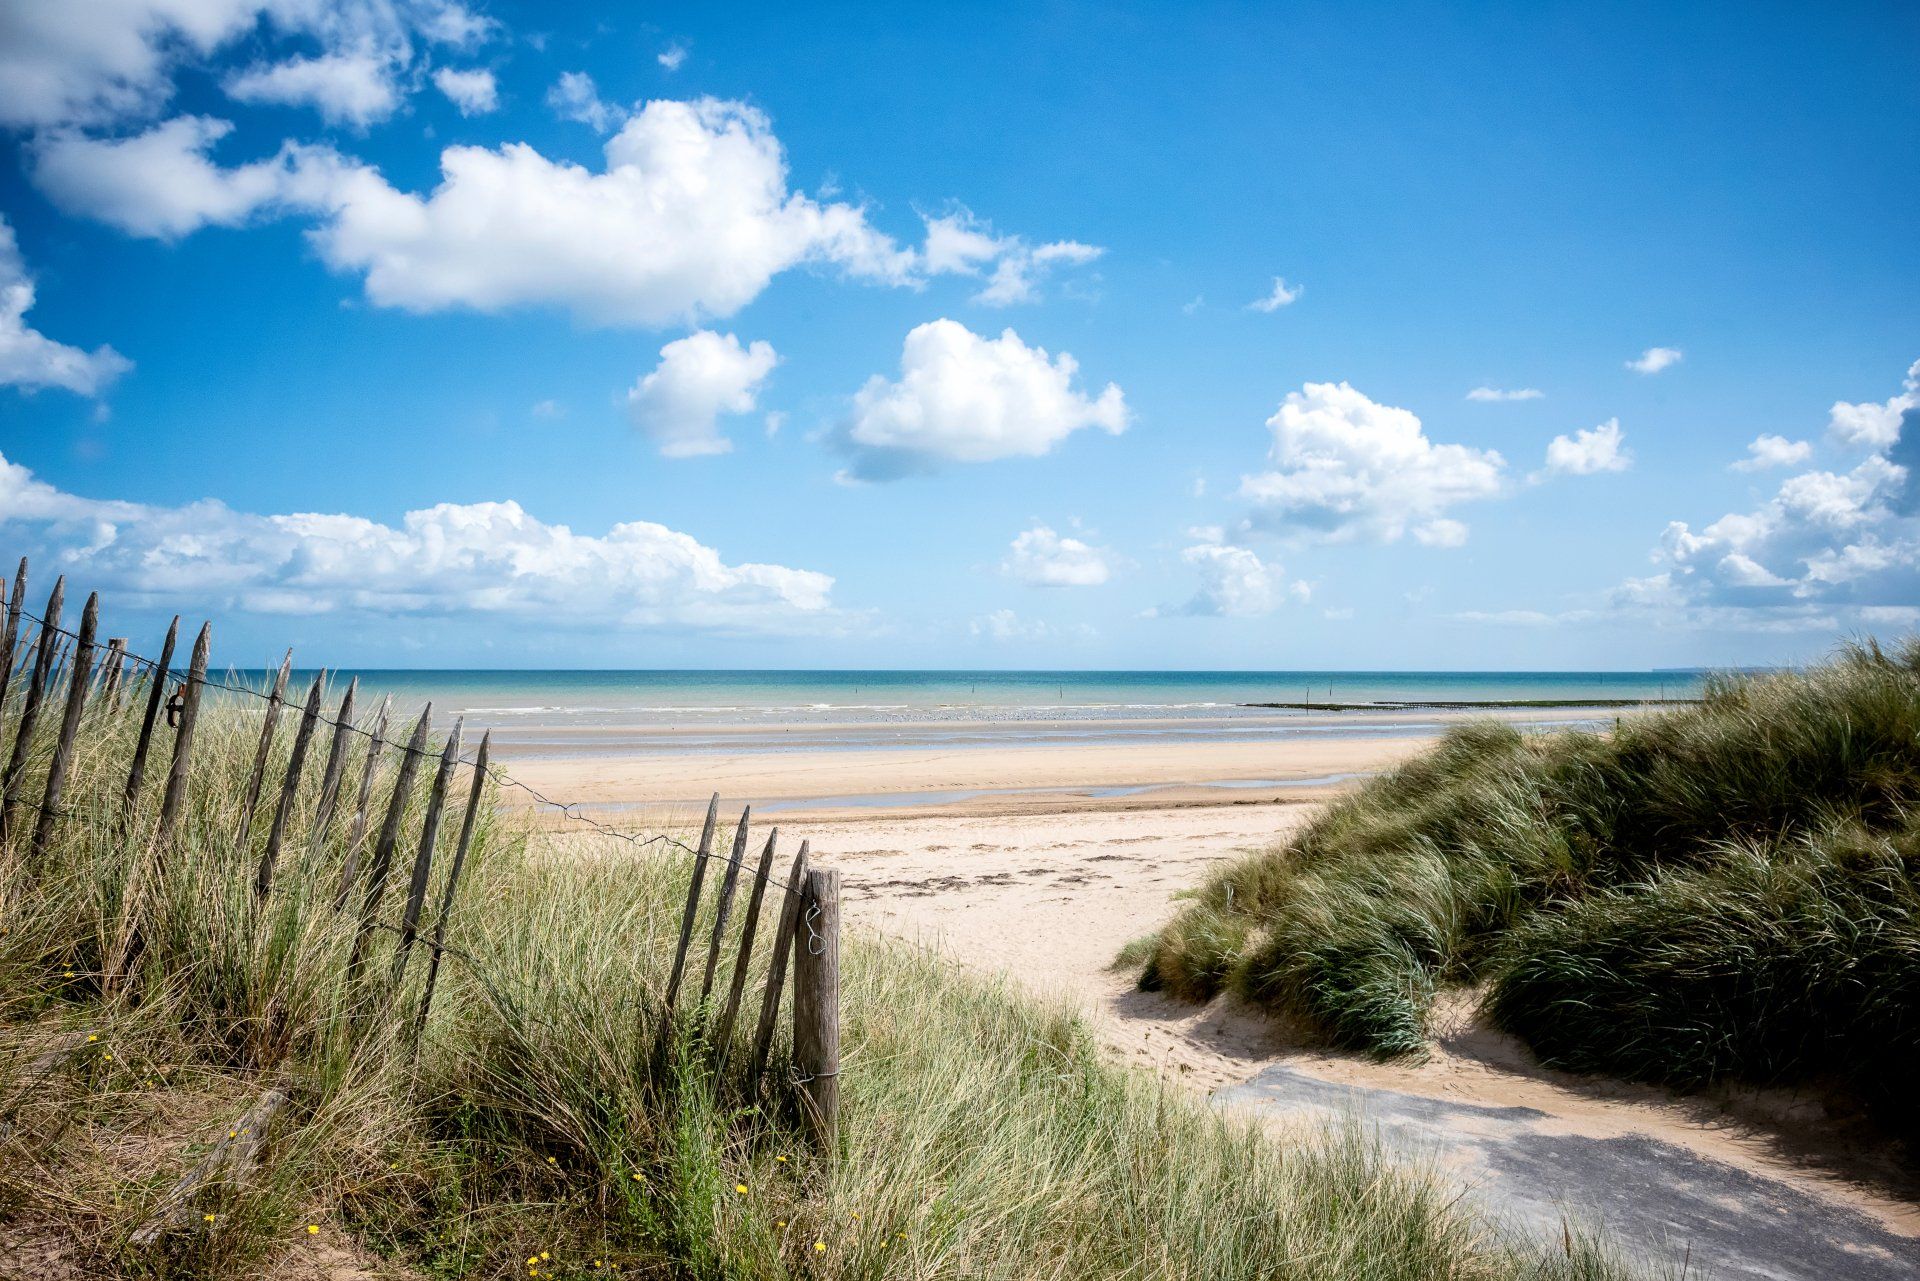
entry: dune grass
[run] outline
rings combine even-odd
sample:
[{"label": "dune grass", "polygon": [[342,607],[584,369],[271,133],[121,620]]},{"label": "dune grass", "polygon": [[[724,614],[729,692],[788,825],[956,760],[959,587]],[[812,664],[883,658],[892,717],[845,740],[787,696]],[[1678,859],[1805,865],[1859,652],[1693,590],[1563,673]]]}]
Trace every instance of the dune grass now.
[{"label": "dune grass", "polygon": [[1449,985],[1485,985],[1487,1012],[1554,1066],[1694,1086],[1729,1078],[1760,1082],[1843,1078],[1902,1126],[1914,1117],[1901,1090],[1920,1037],[1920,641],[1891,652],[1857,645],[1809,672],[1713,682],[1700,706],[1625,719],[1611,732],[1526,736],[1495,722],[1454,729],[1436,747],[1331,806],[1296,838],[1220,869],[1160,935],[1139,949],[1142,985],[1201,1001],[1227,989],[1316,1027],[1332,1043],[1388,1056],[1422,1052],[1436,990]]},{"label": "dune grass", "polygon": [[[258,715],[221,707],[203,723],[186,824],[163,875],[146,862],[151,806],[121,835],[113,809],[133,730],[128,718],[93,712],[54,850],[34,869],[13,852],[0,859],[0,1218],[10,1245],[0,1276],[233,1277],[324,1275],[343,1258],[422,1277],[964,1278],[1603,1278],[1622,1272],[1578,1237],[1539,1252],[1509,1244],[1431,1175],[1396,1164],[1358,1133],[1283,1144],[1103,1055],[1072,1013],[951,969],[921,951],[854,932],[844,946],[844,1105],[840,1151],[812,1152],[783,1108],[755,1106],[735,1075],[716,1081],[696,1022],[659,1044],[660,1002],[688,863],[600,838],[557,837],[488,810],[449,935],[457,947],[417,1054],[404,1033],[419,990],[421,955],[398,992],[343,982],[352,915],[332,912],[344,823],[308,859],[312,796],[303,796],[271,900],[257,916],[250,897],[256,849],[235,849],[240,794],[257,735]],[[161,1193],[269,1084],[290,1095],[258,1171],[211,1185],[153,1249],[128,1244]],[[148,945],[132,986],[108,995],[99,976],[125,935],[135,868]],[[369,973],[384,977],[390,944],[383,934]]]}]

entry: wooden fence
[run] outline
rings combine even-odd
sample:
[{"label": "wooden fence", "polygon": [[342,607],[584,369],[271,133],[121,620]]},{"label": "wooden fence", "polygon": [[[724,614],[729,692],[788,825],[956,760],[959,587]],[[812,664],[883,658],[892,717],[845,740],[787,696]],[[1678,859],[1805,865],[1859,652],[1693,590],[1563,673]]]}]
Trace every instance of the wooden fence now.
[{"label": "wooden fence", "polygon": [[[135,653],[121,636],[100,641],[98,593],[88,596],[77,630],[62,628],[66,580],[57,580],[39,616],[24,609],[29,565],[23,557],[6,597],[0,632],[0,737],[15,692],[23,699],[0,781],[0,851],[22,854],[29,873],[40,864],[63,817],[63,795],[89,708],[142,709],[116,820],[129,838],[155,752],[171,750],[144,875],[164,879],[189,797],[196,734],[209,687],[265,703],[233,847],[248,857],[262,800],[275,797],[252,883],[256,904],[269,900],[299,794],[324,739],[308,856],[319,857],[348,795],[346,765],[353,736],[370,740],[353,798],[331,910],[356,913],[347,976],[364,981],[382,932],[396,936],[386,975],[389,992],[397,991],[416,946],[427,954],[424,988],[406,1031],[416,1047],[426,1026],[444,957],[462,955],[448,940],[456,897],[488,781],[521,787],[490,763],[490,733],[483,736],[471,760],[460,756],[463,726],[457,718],[439,749],[430,749],[432,704],[422,709],[403,746],[387,742],[392,702],[384,699],[368,723],[355,722],[357,680],[349,682],[332,716],[327,715],[325,672],[314,676],[301,703],[288,702],[292,652],[282,662],[269,691],[210,677],[211,623],[200,626],[183,676],[174,665],[181,620],[174,618],[156,659]],[[773,876],[778,831],[771,831],[761,849],[734,944],[728,933],[749,844],[750,809],[743,809],[725,860],[714,853],[720,798],[711,801],[697,848],[665,836],[618,832],[523,787],[540,803],[629,843],[685,853],[694,860],[660,1022],[661,1040],[686,1025],[680,1009],[709,871],[719,863],[697,999],[687,1018],[704,1030],[716,1076],[728,1065],[768,888],[776,885],[782,897],[743,1077],[756,1095],[764,1085],[790,968],[794,1076],[785,1083],[811,1132],[831,1151],[838,1114],[838,873],[812,867],[803,841],[783,881]],[[424,913],[448,802],[461,767],[472,772],[464,812],[429,927]],[[128,895],[134,914],[100,978],[104,995],[124,989],[143,956],[142,895]],[[162,1203],[183,1206],[195,1187],[234,1160],[251,1161],[258,1137],[245,1153],[217,1147]],[[233,1133],[261,1135],[286,1097],[277,1088],[264,1093]],[[391,878],[410,847],[413,859],[397,924],[380,919]],[[268,776],[277,737],[288,714],[295,716],[291,748],[276,787]],[[375,805],[377,765],[389,748],[402,754],[384,805]],[[404,831],[419,772],[434,770],[417,833]],[[44,729],[54,735],[43,776],[30,786],[29,767]],[[714,990],[724,951],[735,956],[724,995]]]}]

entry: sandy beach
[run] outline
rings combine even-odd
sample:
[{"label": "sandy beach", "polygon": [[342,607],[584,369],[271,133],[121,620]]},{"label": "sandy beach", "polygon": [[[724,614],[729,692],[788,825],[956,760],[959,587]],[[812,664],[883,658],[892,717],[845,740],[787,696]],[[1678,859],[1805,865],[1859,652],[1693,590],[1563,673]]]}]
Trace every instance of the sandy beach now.
[{"label": "sandy beach", "polygon": [[714,789],[734,814],[741,802],[842,870],[850,920],[939,950],[963,966],[1005,975],[1080,1007],[1115,1053],[1205,1093],[1233,1090],[1276,1069],[1324,1084],[1498,1112],[1520,1108],[1543,1117],[1550,1133],[1604,1142],[1652,1140],[1870,1219],[1903,1239],[1920,1234],[1920,1212],[1892,1154],[1812,1096],[1737,1090],[1685,1097],[1654,1088],[1580,1078],[1539,1068],[1518,1045],[1476,1023],[1465,1000],[1449,1005],[1433,1055],[1425,1063],[1388,1063],[1326,1051],[1265,1016],[1223,1000],[1201,1008],[1134,990],[1131,976],[1111,968],[1121,946],[1157,927],[1215,862],[1270,844],[1312,817],[1329,798],[1430,745],[1433,736],[1331,735],[1291,741],[1022,743],[1017,727],[1001,726],[1006,743],[995,747],[537,753],[508,763],[513,776],[548,795],[585,803],[582,812],[630,830],[692,827]]}]

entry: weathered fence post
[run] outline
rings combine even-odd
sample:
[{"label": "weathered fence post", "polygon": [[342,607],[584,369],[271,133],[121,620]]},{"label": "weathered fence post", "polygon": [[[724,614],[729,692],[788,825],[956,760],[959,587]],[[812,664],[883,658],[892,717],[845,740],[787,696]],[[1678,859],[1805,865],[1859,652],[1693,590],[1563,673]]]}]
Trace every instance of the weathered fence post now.
[{"label": "weathered fence post", "polygon": [[267,761],[283,704],[292,664],[292,652],[289,648],[278,671],[271,691],[254,762],[244,798],[241,823],[234,848],[245,852],[257,804],[263,785]]},{"label": "weathered fence post", "polygon": [[177,614],[172,620],[163,644],[161,656],[153,670],[141,728],[123,796],[123,824],[130,819],[142,786],[153,730],[166,694],[165,687],[177,639],[180,619]]},{"label": "weathered fence post", "polygon": [[375,925],[379,904],[385,890],[409,791],[426,747],[432,710],[430,702],[422,711],[403,754],[386,814],[368,870],[368,879],[348,966],[349,981],[357,980],[362,972],[367,941]]},{"label": "weathered fence post", "polygon": [[829,869],[815,869],[808,872],[806,898],[795,940],[794,1049],[805,1118],[822,1150],[832,1153],[837,1143],[839,1050],[839,872]]},{"label": "weathered fence post", "polygon": [[710,996],[732,903],[744,858],[751,807],[746,805],[742,811],[730,855],[717,898],[715,916],[701,990],[700,1000],[703,1004]]},{"label": "weathered fence post", "polygon": [[84,608],[76,645],[74,667],[64,712],[46,778],[42,802],[29,851],[29,865],[38,866],[51,838],[64,788],[65,775],[70,766],[75,742],[87,701],[92,674],[92,658],[99,611],[98,593],[91,593]]},{"label": "weathered fence post", "polygon": [[749,1090],[756,1086],[769,1058],[790,954],[804,897],[810,850],[809,842],[803,841],[795,857],[784,891],[781,914],[769,960],[768,972],[756,1034],[748,1070]]},{"label": "weathered fence post", "polygon": [[58,625],[64,598],[64,575],[55,582],[36,638],[32,671],[11,755],[4,776],[0,781],[0,844],[7,842],[11,834],[12,814],[26,767],[30,745],[54,659],[54,652],[59,638]]},{"label": "weathered fence post", "polygon": [[316,674],[308,693],[296,731],[289,762],[265,849],[257,872],[255,890],[256,900],[263,900],[267,897],[290,813],[296,801],[305,759],[321,708],[326,673],[322,670]]},{"label": "weathered fence post", "polygon": [[726,1002],[715,1036],[715,1054],[716,1074],[724,1069],[728,1056],[731,1037],[746,981],[761,908],[772,865],[778,832],[777,826],[770,832],[760,859],[742,923],[742,934]]},{"label": "weathered fence post", "polygon": [[369,823],[372,791],[380,756],[385,746],[385,736],[391,707],[391,695],[383,699],[377,715],[359,785],[356,813],[350,829],[340,880],[333,905],[336,912],[344,908],[357,872],[360,851]]},{"label": "weathered fence post", "polygon": [[675,955],[666,990],[664,1001],[668,1022],[672,1016],[683,977],[705,873],[715,832],[719,797],[715,792],[710,801],[692,873]]},{"label": "weathered fence post", "polygon": [[286,1092],[276,1087],[267,1089],[195,1165],[159,1198],[146,1220],[128,1237],[131,1244],[144,1249],[152,1247],[169,1227],[192,1223],[186,1208],[200,1188],[213,1181],[244,1182],[252,1176],[266,1138],[266,1132],[287,1101]]},{"label": "weathered fence post", "polygon": [[437,980],[451,912],[460,875],[473,838],[477,819],[482,806],[487,778],[491,731],[484,734],[473,765],[474,777],[458,841],[445,885],[434,929],[424,990],[412,1037],[416,1045],[424,1031]]},{"label": "weathered fence post", "polygon": [[27,581],[28,559],[22,556],[11,590],[8,594],[4,624],[0,626],[0,712],[4,712],[4,707],[11,690],[15,652]]},{"label": "weathered fence post", "polygon": [[396,986],[403,975],[410,949],[416,937],[430,877],[432,859],[446,796],[457,764],[464,720],[457,717],[444,747],[441,761],[432,786],[403,912],[400,938],[395,951],[391,980]]},{"label": "weathered fence post", "polygon": [[128,637],[109,638],[106,652],[102,664],[100,697],[110,705],[116,706],[128,647]]},{"label": "weathered fence post", "polygon": [[326,761],[323,770],[319,795],[312,823],[312,832],[307,858],[310,866],[316,862],[329,832],[344,769],[347,739],[352,729],[352,719],[357,689],[357,677],[351,679],[341,702],[335,719]]}]

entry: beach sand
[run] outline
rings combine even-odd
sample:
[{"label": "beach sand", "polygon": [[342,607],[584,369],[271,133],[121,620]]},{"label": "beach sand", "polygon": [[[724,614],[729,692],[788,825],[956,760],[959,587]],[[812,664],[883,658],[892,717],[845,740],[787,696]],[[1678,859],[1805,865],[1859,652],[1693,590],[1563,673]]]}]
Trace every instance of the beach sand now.
[{"label": "beach sand", "polygon": [[[1496,1108],[1535,1108],[1554,1132],[1592,1137],[1647,1136],[1864,1214],[1902,1236],[1920,1234],[1913,1184],[1889,1148],[1866,1129],[1830,1115],[1820,1096],[1746,1090],[1695,1096],[1553,1072],[1471,1017],[1471,1000],[1454,1000],[1442,1016],[1434,1054],[1424,1063],[1388,1063],[1327,1051],[1264,1015],[1225,998],[1202,1008],[1134,990],[1132,975],[1111,968],[1121,946],[1159,926],[1216,862],[1269,844],[1310,819],[1327,798],[1431,744],[1431,738],[1329,737],[1300,742],[1134,743],[976,748],[619,754],[509,760],[511,774],[548,795],[606,806],[594,816],[634,831],[694,827],[709,793],[719,791],[732,815],[747,801],[788,839],[810,839],[817,858],[842,869],[847,919],[935,948],[961,965],[1007,976],[1079,1006],[1116,1054],[1209,1094],[1279,1065],[1326,1082]],[[1269,780],[1261,787],[1209,787],[1224,780]]]}]

